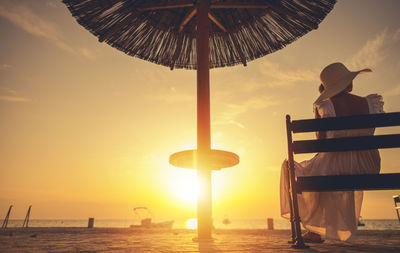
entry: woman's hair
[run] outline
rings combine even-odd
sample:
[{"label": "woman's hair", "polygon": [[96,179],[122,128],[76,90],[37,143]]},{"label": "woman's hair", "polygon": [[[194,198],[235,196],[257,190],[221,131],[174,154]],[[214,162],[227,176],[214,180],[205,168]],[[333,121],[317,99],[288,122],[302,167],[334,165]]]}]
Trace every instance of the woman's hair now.
[{"label": "woman's hair", "polygon": [[319,92],[322,93],[325,89],[323,85],[321,83],[319,86]]}]

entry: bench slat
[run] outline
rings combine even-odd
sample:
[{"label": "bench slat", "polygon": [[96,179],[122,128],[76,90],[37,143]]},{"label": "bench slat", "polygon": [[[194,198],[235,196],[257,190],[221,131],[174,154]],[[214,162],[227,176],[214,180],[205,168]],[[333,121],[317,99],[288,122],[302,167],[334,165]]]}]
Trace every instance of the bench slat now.
[{"label": "bench slat", "polygon": [[377,127],[400,126],[400,112],[396,112],[394,113],[371,114],[365,115],[360,115],[341,117],[329,118],[317,119],[295,120],[291,122],[291,129],[293,133],[308,132],[322,131],[335,130],[354,129],[373,128]]},{"label": "bench slat", "polygon": [[387,174],[373,174],[351,175],[318,176],[302,177],[297,178],[296,188],[299,193],[304,192],[312,192],[335,191],[362,190],[387,190],[400,189],[400,173],[389,173]]},{"label": "bench slat", "polygon": [[344,138],[323,139],[317,140],[311,140],[293,141],[293,152],[296,154],[306,153],[327,152],[336,152],[356,150],[365,150],[385,148],[391,148],[400,147],[400,134],[393,134],[389,135],[365,136],[350,137]]}]

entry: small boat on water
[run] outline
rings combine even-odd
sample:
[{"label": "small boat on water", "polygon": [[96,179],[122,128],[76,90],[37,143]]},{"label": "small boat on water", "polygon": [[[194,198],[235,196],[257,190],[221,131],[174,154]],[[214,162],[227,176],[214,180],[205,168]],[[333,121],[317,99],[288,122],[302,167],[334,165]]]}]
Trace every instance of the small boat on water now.
[{"label": "small boat on water", "polygon": [[229,218],[225,217],[222,222],[224,225],[228,225],[232,223],[231,222]]},{"label": "small boat on water", "polygon": [[142,219],[140,225],[130,225],[130,228],[137,228],[154,229],[171,229],[174,222],[175,221],[168,221],[155,223],[149,218],[147,219]]},{"label": "small boat on water", "polygon": [[146,207],[135,207],[134,210],[135,215],[141,220],[141,223],[137,225],[134,224],[130,225],[130,228],[151,229],[171,229],[174,222],[173,220],[169,221],[159,222],[152,222],[152,218],[153,216],[149,209]]}]

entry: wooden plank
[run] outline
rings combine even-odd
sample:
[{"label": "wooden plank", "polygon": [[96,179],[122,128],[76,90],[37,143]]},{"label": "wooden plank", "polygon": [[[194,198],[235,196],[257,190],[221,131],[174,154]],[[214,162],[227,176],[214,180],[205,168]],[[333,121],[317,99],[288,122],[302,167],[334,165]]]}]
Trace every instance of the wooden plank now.
[{"label": "wooden plank", "polygon": [[387,190],[400,189],[400,173],[392,173],[388,174],[372,174],[350,175],[317,176],[303,177],[298,177],[296,184],[298,192],[314,192],[337,191],[364,190]]},{"label": "wooden plank", "polygon": [[141,6],[136,8],[136,10],[141,11],[157,10],[168,9],[176,8],[191,7],[195,5],[192,3],[183,3],[181,4],[177,4],[161,5],[157,5]]},{"label": "wooden plank", "polygon": [[215,23],[220,29],[226,33],[227,33],[227,29],[214,17],[211,13],[208,13],[208,15],[209,19]]},{"label": "wooden plank", "polygon": [[179,32],[182,32],[185,26],[193,17],[196,13],[197,12],[197,8],[194,8],[190,10],[186,15],[182,21],[179,27]]},{"label": "wooden plank", "polygon": [[373,114],[363,115],[359,115],[343,117],[328,118],[318,119],[294,120],[291,125],[291,129],[294,133],[305,132],[321,131],[334,130],[357,129],[368,128],[383,127],[394,126],[400,126],[400,112],[396,112],[392,113]]},{"label": "wooden plank", "polygon": [[341,138],[323,139],[317,140],[313,140],[293,141],[293,152],[296,154],[306,153],[327,152],[337,152],[357,150],[365,150],[385,148],[391,148],[400,147],[400,134],[393,134],[389,135],[363,136]]},{"label": "wooden plank", "polygon": [[262,8],[268,8],[269,6],[265,4],[258,4],[254,3],[250,4],[244,3],[214,3],[216,4],[211,4],[210,7],[212,9],[225,9],[229,8],[234,9],[244,8],[248,9],[255,8],[259,9]]}]

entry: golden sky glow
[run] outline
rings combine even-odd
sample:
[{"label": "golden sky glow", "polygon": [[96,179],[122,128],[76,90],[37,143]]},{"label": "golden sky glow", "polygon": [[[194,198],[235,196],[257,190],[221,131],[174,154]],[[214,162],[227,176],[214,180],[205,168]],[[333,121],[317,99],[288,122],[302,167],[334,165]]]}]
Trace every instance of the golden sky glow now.
[{"label": "golden sky glow", "polygon": [[[136,206],[148,206],[158,218],[195,218],[196,172],[173,167],[167,163],[170,153],[196,147],[196,79],[194,71],[174,70],[130,57],[103,43],[79,25],[60,1],[40,0],[20,0],[16,1],[0,0],[0,218],[4,217],[10,204],[14,205],[13,218],[23,218],[28,206],[33,204],[31,218],[133,218],[132,208]],[[354,82],[354,93],[364,96],[373,93],[383,94],[386,112],[400,111],[400,82],[398,76],[400,69],[400,25],[398,21],[400,2],[395,0],[356,0],[352,1],[339,1],[317,30],[313,31],[282,50],[249,63],[247,67],[240,66],[211,70],[211,126],[213,147],[233,152],[241,157],[240,165],[213,173],[214,217],[247,218],[279,217],[279,186],[280,166],[287,153],[284,119],[285,114],[291,114],[294,119],[313,117],[312,104],[318,94],[319,72],[324,66],[336,61],[342,61],[352,70],[370,67],[374,73],[359,76]],[[364,218],[396,218],[391,197],[398,191],[366,192],[362,214]],[[382,172],[399,172],[398,159],[399,150],[382,150]],[[307,156],[299,156],[298,161]]]}]

